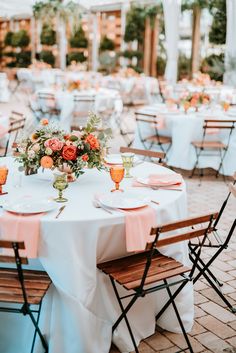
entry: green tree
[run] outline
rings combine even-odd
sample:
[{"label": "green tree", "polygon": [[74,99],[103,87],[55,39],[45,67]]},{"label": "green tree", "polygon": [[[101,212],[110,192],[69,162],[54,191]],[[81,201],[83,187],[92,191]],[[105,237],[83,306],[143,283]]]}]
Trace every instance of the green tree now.
[{"label": "green tree", "polygon": [[225,44],[226,40],[226,24],[227,20],[226,9],[226,0],[211,0],[210,3],[210,10],[213,16],[213,20],[211,29],[209,35],[209,39],[211,43],[216,44]]}]

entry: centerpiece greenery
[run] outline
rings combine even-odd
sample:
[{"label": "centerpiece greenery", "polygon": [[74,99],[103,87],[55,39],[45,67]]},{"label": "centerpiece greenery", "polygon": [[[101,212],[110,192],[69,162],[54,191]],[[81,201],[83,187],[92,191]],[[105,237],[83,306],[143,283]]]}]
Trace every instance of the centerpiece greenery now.
[{"label": "centerpiece greenery", "polygon": [[108,141],[111,136],[111,129],[101,130],[98,127],[101,121],[99,117],[92,113],[89,113],[89,118],[86,126],[82,129],[68,134],[64,131],[57,128],[57,126],[48,124],[48,119],[41,119],[41,127],[34,132],[31,137],[28,138],[21,141],[19,145],[19,151],[20,153],[17,159],[25,173],[28,174],[36,173],[40,167],[48,169],[57,169],[61,170],[69,168],[70,173],[74,173],[76,177],[84,173],[84,167],[102,169],[103,167],[103,153]]}]

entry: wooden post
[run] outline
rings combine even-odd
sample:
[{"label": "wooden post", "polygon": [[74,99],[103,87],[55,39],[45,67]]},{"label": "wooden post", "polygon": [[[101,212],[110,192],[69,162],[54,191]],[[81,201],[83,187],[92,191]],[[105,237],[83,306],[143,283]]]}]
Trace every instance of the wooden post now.
[{"label": "wooden post", "polygon": [[157,16],[155,19],[154,27],[152,31],[152,48],[151,65],[150,72],[151,76],[152,76],[156,77],[157,75],[156,63],[157,59],[157,53],[159,34],[159,20]]},{"label": "wooden post", "polygon": [[150,74],[151,53],[151,31],[150,20],[148,17],[145,22],[145,27],[144,46],[144,71],[145,75],[149,76]]},{"label": "wooden post", "polygon": [[30,20],[31,30],[31,57],[32,63],[35,58],[36,50],[36,44],[35,27],[35,19],[33,15]]},{"label": "wooden post", "polygon": [[201,13],[201,9],[199,5],[195,4],[193,8],[193,22],[192,41],[192,53],[191,57],[192,61],[192,65],[191,68],[192,74],[198,71],[199,70],[200,48],[200,42],[201,38],[200,27]]}]

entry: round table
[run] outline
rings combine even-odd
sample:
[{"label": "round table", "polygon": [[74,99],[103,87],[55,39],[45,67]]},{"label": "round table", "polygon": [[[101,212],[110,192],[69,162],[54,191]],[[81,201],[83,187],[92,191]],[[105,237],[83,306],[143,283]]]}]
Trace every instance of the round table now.
[{"label": "round table", "polygon": [[[43,302],[40,325],[48,340],[50,353],[97,353],[99,348],[99,353],[108,353],[112,339],[122,353],[134,350],[124,322],[119,325],[112,338],[111,328],[120,312],[109,279],[102,273],[97,270],[96,264],[108,260],[126,255],[125,238],[125,217],[123,212],[115,211],[111,214],[93,206],[94,195],[99,192],[110,192],[113,184],[107,171],[88,170],[75,182],[70,184],[64,195],[69,199],[65,209],[61,214],[59,218],[55,219],[58,209],[45,214],[41,219],[40,230],[40,243],[38,251],[38,260],[31,260],[31,266],[36,265],[35,261],[46,270],[53,282]],[[182,191],[153,190],[149,188],[131,187],[132,179],[124,179],[121,184],[123,189],[133,191],[158,201],[160,205],[150,204],[156,211],[156,221],[158,225],[183,218],[187,216],[186,190],[184,184]],[[3,163],[9,167],[9,177],[4,189],[10,193],[1,197],[1,201],[16,199],[25,195],[38,196],[39,199],[56,196],[56,191],[52,187],[52,174],[48,172],[30,176],[21,176],[21,187],[19,187],[19,174],[12,158],[3,158]],[[29,336],[32,332],[31,322],[25,317],[16,317],[11,314],[1,313],[0,320],[0,351],[7,353],[20,352],[26,352],[29,345]],[[168,299],[165,291],[151,294],[139,301],[129,315],[130,320],[137,342],[155,332],[155,317],[161,306]],[[190,331],[193,321],[193,294],[192,287],[189,283],[177,297],[176,301],[186,329]],[[132,174],[136,176],[143,176],[153,173],[173,173],[173,171],[158,165],[146,162],[142,162],[132,169]],[[172,256],[185,264],[189,264],[187,243],[178,243],[162,249],[163,253]],[[179,326],[172,308],[169,308],[157,323],[165,329],[175,332],[180,332]],[[40,344],[35,351],[40,353]],[[9,337],[13,331],[15,337]]]},{"label": "round table", "polygon": [[[186,170],[190,170],[194,167],[196,160],[196,153],[191,141],[202,141],[203,125],[204,119],[235,119],[236,116],[228,115],[231,113],[225,113],[221,110],[200,111],[199,113],[193,112],[189,112],[186,114],[182,111],[171,111],[163,104],[156,104],[141,108],[138,112],[142,113],[155,114],[162,116],[164,124],[163,128],[159,131],[160,135],[163,135],[172,137],[172,145],[168,153],[168,165]],[[221,171],[225,175],[233,175],[236,169],[235,150],[236,152],[236,131],[233,131],[230,141],[230,144]],[[214,156],[210,155],[202,155],[199,160],[199,168],[205,168],[210,167],[217,170],[219,166],[220,159],[219,154]],[[144,138],[155,134],[153,127],[145,123],[139,123],[142,138]],[[206,140],[219,140],[225,143],[228,141],[228,131],[222,133],[210,135],[208,135]],[[144,148],[143,144],[140,139],[138,126],[136,130],[134,143],[134,147],[139,148]],[[154,144],[151,149],[155,149]]]}]

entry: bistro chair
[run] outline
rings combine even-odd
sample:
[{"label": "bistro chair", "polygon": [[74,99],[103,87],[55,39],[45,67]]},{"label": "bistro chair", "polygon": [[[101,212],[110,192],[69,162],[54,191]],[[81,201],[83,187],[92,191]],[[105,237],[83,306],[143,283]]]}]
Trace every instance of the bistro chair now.
[{"label": "bistro chair", "polygon": [[[26,118],[23,114],[15,112],[12,112],[9,121],[10,121],[8,133],[8,138],[6,144],[4,148],[0,150],[1,156],[2,157],[3,157],[7,156],[10,142],[11,142],[13,146],[16,145],[17,145],[17,139],[19,135],[20,132],[24,129],[25,125]],[[15,118],[16,116],[20,117],[16,119]]]},{"label": "bistro chair", "polygon": [[158,164],[162,164],[163,160],[164,160],[166,155],[164,152],[160,152],[145,150],[128,147],[120,147],[120,152],[123,153],[127,152],[129,153],[133,153],[136,155],[140,155],[151,160],[151,162],[153,158],[158,160]]},{"label": "bistro chair", "polygon": [[[161,125],[160,116],[159,115],[141,112],[139,111],[140,112],[135,112],[135,114],[137,125],[137,129],[140,140],[146,150],[151,150],[153,146],[158,146],[162,152],[163,152],[167,155],[172,143],[172,139],[168,136],[164,136],[160,134],[160,123]],[[147,128],[150,132],[150,135],[146,136],[144,136],[144,132],[142,130],[146,130]]]},{"label": "bistro chair", "polygon": [[[192,281],[200,256],[202,247],[208,235],[212,230],[212,225],[217,216],[216,212],[202,216],[179,221],[151,229],[150,243],[148,243],[145,251],[132,255],[106,262],[96,266],[109,277],[121,310],[121,314],[112,327],[112,333],[124,318],[136,353],[139,353],[135,340],[127,315],[137,300],[142,298],[148,294],[156,291],[165,289],[169,299],[157,315],[157,319],[161,316],[168,307],[172,305],[183,334],[190,353],[194,353],[175,302],[176,297],[189,281]],[[159,248],[184,241],[188,241],[197,237],[201,237],[200,244],[196,258],[191,268],[170,257],[163,255],[159,252]],[[127,295],[120,296],[116,283],[128,290]],[[129,303],[124,307],[122,300],[130,298]],[[178,289],[172,290],[170,288],[178,284]],[[165,235],[165,232],[169,234],[159,240],[160,235]],[[196,225],[200,227],[196,230],[190,228]],[[174,232],[172,236],[169,236],[170,232]],[[168,280],[175,277],[175,280],[170,281]]]},{"label": "bistro chair", "polygon": [[39,120],[44,117],[47,117],[48,119],[55,118],[59,118],[60,113],[60,109],[58,109],[56,100],[55,96],[56,95],[52,93],[40,92],[37,95],[39,106],[40,107],[36,110],[39,112],[40,112],[40,116],[38,118]]},{"label": "bistro chair", "polygon": [[[50,279],[46,272],[42,271],[28,270],[23,269],[22,265],[28,265],[28,258],[20,256],[20,251],[25,249],[24,242],[13,242],[5,240],[0,240],[0,249],[9,251],[12,250],[12,255],[8,255],[0,254],[0,263],[16,263],[16,269],[0,267],[0,302],[4,302],[4,306],[0,308],[0,312],[18,313],[29,316],[34,326],[35,330],[32,343],[31,352],[32,353],[34,349],[36,334],[38,334],[45,352],[46,353],[48,352],[48,345],[38,325],[43,297],[46,293],[51,283]],[[7,307],[6,303],[11,304],[11,306]],[[34,308],[31,307],[32,304]]]},{"label": "bistro chair", "polygon": [[[236,218],[229,232],[225,238],[223,238],[218,230],[217,226],[224,213],[229,199],[231,194],[236,198],[236,172],[234,175],[234,181],[229,186],[229,190],[228,194],[221,207],[218,215],[213,224],[214,230],[210,239],[208,237],[204,245],[204,248],[208,248],[215,249],[215,252],[207,262],[204,262],[201,258],[199,261],[199,267],[198,265],[199,272],[193,281],[194,284],[198,280],[203,276],[211,286],[224,302],[230,310],[234,313],[236,313],[236,308],[229,302],[220,289],[223,285],[223,283],[219,281],[210,269],[210,268],[213,263],[224,250],[227,249],[233,235],[236,224]],[[190,258],[193,262],[196,256],[196,251],[199,245],[195,243],[189,242]]]},{"label": "bistro chair", "polygon": [[95,96],[85,95],[84,96],[80,95],[74,95],[74,100],[73,119],[71,129],[75,130],[77,126],[79,126],[83,127],[86,125],[88,118],[88,114],[90,111],[94,111],[95,101]]},{"label": "bistro chair", "polygon": [[[193,177],[196,169],[199,165],[199,161],[200,157],[205,156],[219,156],[220,160],[218,168],[216,172],[216,176],[217,178],[222,167],[223,171],[223,162],[228,150],[232,134],[235,128],[236,120],[231,120],[233,119],[228,120],[224,119],[223,120],[217,119],[205,119],[203,126],[203,136],[201,141],[193,141],[192,144],[194,146],[196,153],[196,161],[190,177]],[[227,137],[225,138],[225,142],[220,141],[219,139],[213,140],[206,140],[207,136],[214,131],[218,134],[224,131],[228,132],[227,133]],[[204,174],[200,168],[200,178]]]}]

